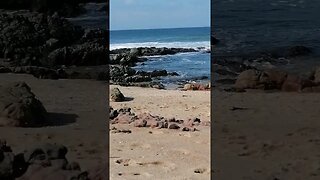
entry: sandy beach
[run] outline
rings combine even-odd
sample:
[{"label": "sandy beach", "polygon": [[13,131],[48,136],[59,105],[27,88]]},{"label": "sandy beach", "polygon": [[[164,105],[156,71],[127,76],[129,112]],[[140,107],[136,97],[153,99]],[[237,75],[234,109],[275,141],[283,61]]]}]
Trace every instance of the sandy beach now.
[{"label": "sandy beach", "polygon": [[213,122],[212,143],[213,150],[212,159],[214,160],[213,177],[220,180],[241,179],[245,180],[264,179],[288,179],[292,180],[313,179],[319,179],[320,172],[319,169],[319,129],[320,125],[319,120],[319,100],[320,95],[316,93],[285,93],[281,92],[267,93],[259,91],[255,91],[243,93],[228,93],[215,90],[213,93],[215,101],[212,102],[213,114]]},{"label": "sandy beach", "polygon": [[[198,126],[199,131],[193,132],[184,132],[179,130],[148,128],[138,128],[130,125],[116,124],[112,124],[110,128],[114,127],[118,129],[129,129],[133,132],[129,134],[121,133],[110,133],[110,178],[113,179],[205,179],[210,179],[210,126]],[[210,121],[210,91],[191,91],[169,90],[161,90],[150,88],[127,87],[112,86],[109,88],[118,87],[128,100],[125,102],[111,102],[110,104],[113,108],[118,109],[124,107],[130,107],[134,113],[138,114],[146,112],[151,114],[170,118],[185,119],[197,117],[203,121]]]}]

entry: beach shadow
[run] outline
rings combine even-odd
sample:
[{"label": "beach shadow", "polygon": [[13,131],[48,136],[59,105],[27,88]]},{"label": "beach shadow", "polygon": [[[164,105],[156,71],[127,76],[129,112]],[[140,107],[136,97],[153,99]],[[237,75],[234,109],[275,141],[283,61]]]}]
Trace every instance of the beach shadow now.
[{"label": "beach shadow", "polygon": [[124,102],[133,101],[135,99],[132,97],[125,97],[125,98]]},{"label": "beach shadow", "polygon": [[59,113],[48,112],[47,123],[46,121],[46,126],[62,126],[71,124],[76,122],[76,120],[79,116],[75,114]]}]

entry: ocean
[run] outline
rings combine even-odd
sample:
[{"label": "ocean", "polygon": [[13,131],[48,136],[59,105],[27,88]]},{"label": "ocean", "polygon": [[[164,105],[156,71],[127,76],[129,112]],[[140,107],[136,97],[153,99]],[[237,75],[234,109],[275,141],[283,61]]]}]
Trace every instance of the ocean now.
[{"label": "ocean", "polygon": [[69,18],[67,19],[69,20],[73,23],[77,25],[79,25],[88,29],[92,29],[97,28],[106,29],[107,27],[107,21],[108,21],[106,9],[105,10],[106,3],[86,3],[88,4],[83,4],[83,7],[86,11],[87,12],[77,17]]},{"label": "ocean", "polygon": [[315,56],[308,59],[298,60],[288,65],[287,68],[297,71],[304,69],[309,69],[316,65],[319,65],[320,45],[320,1],[316,0],[215,0],[212,9],[213,26],[212,30],[215,37],[222,42],[211,51],[217,55],[234,55],[259,51],[264,51],[281,47],[300,45],[306,46],[312,49]]},{"label": "ocean", "polygon": [[210,53],[204,52],[210,48],[210,27],[197,27],[195,28],[182,28],[160,29],[127,30],[120,30],[110,31],[110,49],[144,47],[190,48],[202,48],[205,50],[198,52],[186,53],[182,53],[171,55],[148,57],[148,61],[142,63],[138,63],[134,69],[148,71],[164,69],[170,72],[176,72],[181,76],[160,78],[159,81],[169,86],[180,82],[191,81],[197,82],[210,81]]},{"label": "ocean", "polygon": [[216,53],[231,52],[244,52],[268,49],[274,47],[279,47],[298,44],[313,47],[319,54],[320,46],[320,14],[319,9],[320,5],[320,1],[314,0],[216,0],[212,9],[213,21],[213,32],[217,38],[221,40],[223,44],[214,50]]}]

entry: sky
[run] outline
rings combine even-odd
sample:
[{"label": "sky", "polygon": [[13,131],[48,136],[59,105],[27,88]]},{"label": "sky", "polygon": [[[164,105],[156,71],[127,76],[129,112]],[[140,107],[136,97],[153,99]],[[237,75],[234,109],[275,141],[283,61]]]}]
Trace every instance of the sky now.
[{"label": "sky", "polygon": [[210,0],[110,0],[110,29],[113,30],[141,29],[171,28],[188,27],[210,27]]}]

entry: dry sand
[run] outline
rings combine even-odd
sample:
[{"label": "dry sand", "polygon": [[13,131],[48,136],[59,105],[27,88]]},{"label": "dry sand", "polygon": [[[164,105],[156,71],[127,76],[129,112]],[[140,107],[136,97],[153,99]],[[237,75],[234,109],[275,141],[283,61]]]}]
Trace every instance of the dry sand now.
[{"label": "dry sand", "polygon": [[[212,157],[214,165],[213,170],[213,178],[220,180],[315,180],[320,179],[320,154],[319,150],[320,144],[320,108],[319,104],[320,100],[320,94],[288,93],[275,92],[275,93],[256,92],[238,93],[230,93],[214,91],[213,94],[215,100],[212,102],[213,110],[212,153]],[[246,108],[248,109],[236,110],[232,107]]]},{"label": "dry sand", "polygon": [[22,81],[26,82],[36,96],[43,104],[49,113],[49,117],[52,121],[56,121],[58,125],[49,127],[33,128],[0,127],[0,138],[6,139],[8,143],[16,154],[38,143],[57,143],[65,145],[68,149],[67,157],[69,161],[74,161],[78,162],[83,170],[89,169],[95,166],[101,166],[107,159],[107,120],[107,100],[106,91],[107,85],[101,82],[86,80],[54,80],[38,79],[29,75],[7,74],[0,74],[0,82],[3,83]]},{"label": "dry sand", "polygon": [[[198,126],[199,131],[193,132],[184,132],[178,130],[143,128],[137,128],[127,125],[111,125],[111,127],[115,127],[119,129],[129,129],[133,132],[129,134],[119,133],[110,133],[110,175],[111,179],[169,179],[175,180],[192,179],[201,180],[210,179],[210,127],[206,126]],[[210,91],[190,91],[168,90],[161,90],[148,88],[130,87],[118,87],[129,100],[125,102],[111,102],[110,104],[113,108],[118,109],[122,107],[131,107],[133,112],[137,114],[146,112],[168,118],[173,117],[180,119],[185,119],[197,117],[204,121],[210,121]],[[194,173],[198,171],[201,173]]]}]

